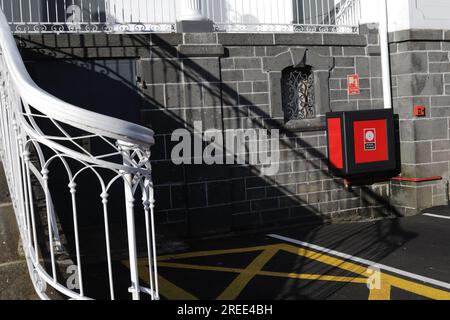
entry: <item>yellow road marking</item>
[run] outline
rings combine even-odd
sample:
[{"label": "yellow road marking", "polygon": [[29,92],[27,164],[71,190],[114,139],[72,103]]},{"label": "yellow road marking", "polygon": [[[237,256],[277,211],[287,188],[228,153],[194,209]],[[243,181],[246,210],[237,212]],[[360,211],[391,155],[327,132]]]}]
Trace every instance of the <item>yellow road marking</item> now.
[{"label": "yellow road marking", "polygon": [[328,265],[354,273],[359,275],[368,277],[367,268],[359,265],[326,255],[315,251],[309,250],[303,248],[299,248],[289,245],[282,245],[281,249],[288,252],[307,258],[311,260],[317,261]]},{"label": "yellow road marking", "polygon": [[[450,300],[450,292],[449,292],[423,285],[396,277],[381,273],[381,289],[377,290],[371,290],[370,295],[373,299],[377,298],[381,298],[386,300],[390,299],[390,295],[391,287],[396,287],[409,292],[425,297],[442,300],[443,299]],[[284,250],[324,263],[364,276],[369,277],[368,269],[359,265],[309,250],[301,248],[300,249],[289,245],[284,245],[283,250]]]},{"label": "yellow road marking", "polygon": [[[158,258],[158,265],[162,267],[233,273],[239,274],[218,298],[220,300],[227,300],[236,299],[242,291],[255,276],[264,276],[305,280],[366,284],[371,274],[367,267],[318,252],[285,244],[272,245],[238,249],[207,251],[162,256]],[[301,274],[261,271],[266,264],[280,250],[284,251],[343,270],[354,273],[356,277],[348,277],[324,275]],[[390,300],[392,286],[430,299],[450,300],[450,292],[442,290],[380,272],[381,288],[369,290],[369,300]],[[244,269],[174,263],[167,261],[188,258],[196,258],[241,253],[256,252],[263,251],[252,262],[248,267]],[[161,285],[161,294],[169,299],[183,299],[192,300],[198,298],[178,287],[166,279],[159,277]],[[148,269],[144,267],[146,263],[139,263],[141,277],[148,278]]]},{"label": "yellow road marking", "polygon": [[389,275],[383,274],[381,279],[383,279],[392,286],[406,291],[414,293],[418,295],[432,299],[439,300],[450,300],[450,292],[438,289],[425,285],[414,282],[396,277]]},{"label": "yellow road marking", "polygon": [[235,300],[243,290],[248,284],[273,256],[278,252],[278,248],[274,247],[270,247],[264,251],[241,273],[238,276],[216,300]]},{"label": "yellow road marking", "polygon": [[181,264],[177,263],[164,262],[160,262],[157,266],[164,267],[180,269],[191,270],[212,271],[230,273],[237,273],[237,274],[245,272],[245,269],[236,268],[218,267],[207,266],[199,265]]},{"label": "yellow road marking", "polygon": [[267,250],[268,246],[259,246],[257,247],[244,248],[236,249],[218,250],[210,251],[203,251],[187,253],[161,256],[156,259],[159,261],[165,261],[175,259],[181,259],[201,257],[224,255],[236,253],[244,253]]},{"label": "yellow road marking", "polygon": [[158,275],[160,293],[161,295],[170,300],[198,300],[198,298],[181,288],[175,285],[163,277]]},{"label": "yellow road marking", "polygon": [[[287,273],[264,271],[260,271],[255,274],[257,276],[265,276],[283,278],[288,278],[302,280],[313,280],[329,282],[337,282],[354,283],[365,284],[368,280],[365,278],[359,278],[349,277],[335,276],[321,275],[305,274]],[[158,264],[161,267],[189,270],[211,271],[229,273],[234,273],[238,274],[247,272],[246,269],[235,268],[217,267],[198,265],[183,264],[175,263],[162,262]]]},{"label": "yellow road marking", "polygon": [[306,274],[284,273],[271,272],[261,271],[257,275],[273,277],[288,278],[292,279],[305,280],[321,281],[328,282],[335,282],[352,283],[365,284],[367,281],[367,279],[363,278],[346,277],[338,276],[320,275]]},{"label": "yellow road marking", "polygon": [[380,274],[380,284],[379,282],[380,287],[378,288],[374,288],[370,289],[369,297],[368,300],[373,300],[371,301],[380,300],[384,301],[388,300],[391,300],[391,291],[392,287],[388,281],[386,279],[385,275],[381,273]]}]

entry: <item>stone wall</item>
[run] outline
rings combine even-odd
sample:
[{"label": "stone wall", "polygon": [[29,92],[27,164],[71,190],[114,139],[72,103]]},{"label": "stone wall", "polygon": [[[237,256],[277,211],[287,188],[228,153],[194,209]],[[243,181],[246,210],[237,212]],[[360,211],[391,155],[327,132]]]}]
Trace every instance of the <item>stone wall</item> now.
[{"label": "stone wall", "polygon": [[[392,187],[393,199],[393,204],[405,207],[406,213],[417,213],[420,209],[448,204],[448,191],[447,184],[449,177],[450,145],[449,127],[450,113],[450,32],[439,30],[407,30],[390,34],[391,63],[392,71],[394,106],[395,112],[399,114],[401,133],[402,172],[405,177],[425,178],[435,176],[443,176],[443,181],[415,183],[393,183]],[[413,111],[414,106],[424,106],[426,110],[426,117],[415,117]]]},{"label": "stone wall", "polygon": [[[158,223],[163,224],[180,234],[194,236],[213,234],[298,222],[351,221],[405,214],[407,204],[400,203],[397,209],[389,205],[390,182],[355,187],[345,190],[342,179],[335,179],[328,173],[326,139],[323,117],[326,111],[361,110],[383,108],[380,55],[377,30],[368,26],[362,26],[360,35],[309,34],[230,34],[222,33],[200,34],[103,35],[60,35],[28,36],[17,40],[27,61],[57,59],[64,63],[72,60],[128,58],[136,60],[141,97],[141,124],[153,128],[156,133],[156,145],[153,149],[153,166],[156,189]],[[173,130],[185,128],[192,132],[194,121],[203,122],[203,131],[211,128],[219,130],[257,128],[280,129],[280,172],[274,176],[260,176],[260,166],[232,165],[174,165],[171,160],[171,150],[175,143],[170,140]],[[319,90],[320,105],[316,117],[305,126],[286,127],[279,105],[274,104],[275,92],[272,88],[270,63],[289,56],[294,60],[295,52],[306,52],[305,57],[329,78],[325,85],[322,81]],[[356,96],[347,96],[347,75],[359,74],[361,83],[361,94]]]}]

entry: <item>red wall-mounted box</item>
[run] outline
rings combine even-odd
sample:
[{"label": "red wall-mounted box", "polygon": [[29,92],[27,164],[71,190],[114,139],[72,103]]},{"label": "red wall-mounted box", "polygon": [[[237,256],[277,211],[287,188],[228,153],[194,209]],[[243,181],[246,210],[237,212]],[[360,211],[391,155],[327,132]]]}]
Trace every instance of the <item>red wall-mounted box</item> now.
[{"label": "red wall-mounted box", "polygon": [[375,110],[327,113],[328,156],[330,170],[337,176],[348,178],[370,174],[394,171],[397,167],[396,154],[396,145],[394,122],[394,113],[390,110],[381,109],[383,110]]}]

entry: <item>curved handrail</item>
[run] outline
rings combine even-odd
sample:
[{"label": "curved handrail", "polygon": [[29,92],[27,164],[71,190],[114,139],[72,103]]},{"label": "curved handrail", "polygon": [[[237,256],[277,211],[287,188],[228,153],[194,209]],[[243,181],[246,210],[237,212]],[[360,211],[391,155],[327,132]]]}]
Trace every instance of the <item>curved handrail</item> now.
[{"label": "curved handrail", "polygon": [[36,85],[36,84],[31,78],[25,67],[15,41],[4,13],[0,9],[0,47],[11,76],[22,99],[31,104],[38,111],[58,121],[86,131],[102,135],[106,137],[139,145],[149,147],[154,144],[154,132],[150,129],[122,120],[97,113],[75,106],[53,96]]},{"label": "curved handrail", "polygon": [[[148,295],[153,299],[159,298],[156,258],[155,218],[155,197],[150,159],[151,155],[150,147],[154,144],[154,132],[148,128],[80,108],[60,100],[38,87],[28,74],[4,14],[0,9],[0,156],[3,164],[31,278],[37,293],[42,299],[50,299],[47,287],[62,298],[77,299],[92,299],[91,294],[102,299],[107,295],[114,300],[116,296],[115,280],[121,276],[113,267],[113,251],[110,215],[123,215],[126,220],[126,230],[131,287],[128,291],[134,299],[140,299],[141,293]],[[79,218],[80,212],[93,217],[101,217],[104,221],[94,226],[104,235],[104,243],[96,247],[103,251],[95,253],[104,258],[108,265],[107,279],[109,286],[102,293],[85,290],[83,272],[86,266],[84,260],[90,250],[79,243],[90,235],[79,228]],[[146,222],[138,226],[145,233],[146,254],[137,256],[137,227],[135,221],[139,217]],[[145,286],[138,273],[138,260],[146,257],[149,268]],[[59,260],[62,255],[72,264],[69,268]],[[67,230],[72,230],[73,236],[67,238]],[[71,277],[78,279],[75,283],[70,282]],[[118,184],[123,184],[123,195],[121,191]]]}]

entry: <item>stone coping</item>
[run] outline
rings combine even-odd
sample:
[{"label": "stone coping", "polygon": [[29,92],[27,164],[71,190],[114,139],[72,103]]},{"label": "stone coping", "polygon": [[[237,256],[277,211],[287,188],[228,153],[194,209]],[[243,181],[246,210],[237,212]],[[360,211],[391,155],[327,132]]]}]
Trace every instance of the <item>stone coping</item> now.
[{"label": "stone coping", "polygon": [[16,39],[27,42],[27,48],[32,48],[34,43],[37,46],[44,46],[52,48],[78,48],[101,47],[137,47],[160,46],[199,45],[248,46],[276,46],[281,45],[298,46],[331,46],[335,45],[344,46],[353,46],[364,47],[368,45],[366,35],[350,34],[330,34],[308,33],[200,33],[154,33],[152,34],[125,34],[121,35],[115,34],[45,34],[23,35],[16,35]]},{"label": "stone coping", "polygon": [[398,31],[389,33],[389,40],[391,43],[411,41],[427,41],[431,42],[436,41],[450,41],[450,30],[426,29],[409,29],[405,30]]}]

